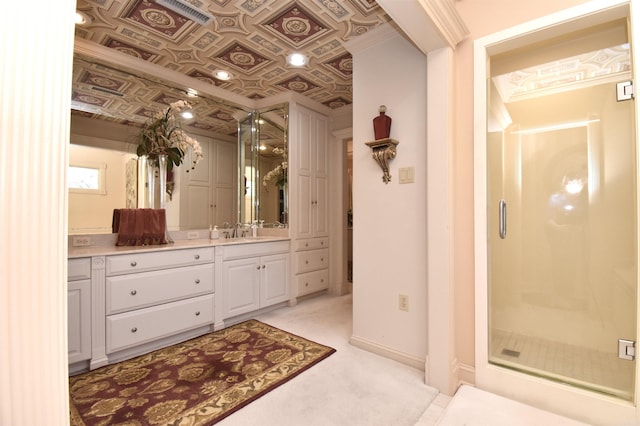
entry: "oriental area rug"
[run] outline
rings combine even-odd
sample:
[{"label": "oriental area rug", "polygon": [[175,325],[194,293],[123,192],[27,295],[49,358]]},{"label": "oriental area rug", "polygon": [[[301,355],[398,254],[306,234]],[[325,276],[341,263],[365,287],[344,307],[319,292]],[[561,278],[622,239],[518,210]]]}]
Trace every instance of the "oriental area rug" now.
[{"label": "oriental area rug", "polygon": [[250,320],[182,343],[69,378],[71,426],[118,425],[136,426],[147,425],[210,425],[219,421],[333,354],[335,350],[254,320]]}]

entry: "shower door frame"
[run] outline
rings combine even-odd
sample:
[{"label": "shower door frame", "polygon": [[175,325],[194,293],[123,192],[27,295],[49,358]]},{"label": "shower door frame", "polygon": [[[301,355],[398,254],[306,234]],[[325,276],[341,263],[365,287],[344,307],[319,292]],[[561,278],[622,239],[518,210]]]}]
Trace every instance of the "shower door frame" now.
[{"label": "shower door frame", "polygon": [[[632,58],[638,58],[640,11],[634,10],[630,0],[596,0],[478,39],[474,45],[474,110],[475,118],[474,142],[475,275],[475,378],[477,387],[504,396],[553,412],[595,424],[640,424],[640,411],[637,406],[640,377],[636,368],[634,400],[630,402],[491,364],[488,359],[489,337],[488,254],[488,214],[495,213],[493,208],[487,205],[487,96],[488,60],[491,55],[550,38],[575,30],[587,28],[621,17],[627,17],[630,21]],[[639,140],[640,108],[635,107],[636,133],[636,147]],[[639,65],[633,64],[633,80],[640,82]],[[640,183],[636,172],[636,199],[640,201]],[[636,218],[637,228],[640,229],[639,213]],[[640,296],[636,302],[636,313],[640,305]]]}]

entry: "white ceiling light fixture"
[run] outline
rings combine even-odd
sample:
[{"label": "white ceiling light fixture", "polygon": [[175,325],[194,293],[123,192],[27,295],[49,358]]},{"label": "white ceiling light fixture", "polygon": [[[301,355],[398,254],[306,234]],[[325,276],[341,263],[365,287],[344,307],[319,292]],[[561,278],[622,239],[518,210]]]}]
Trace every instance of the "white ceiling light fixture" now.
[{"label": "white ceiling light fixture", "polygon": [[91,23],[92,19],[86,14],[82,12],[76,11],[75,14],[74,21],[76,25],[86,25],[90,23]]},{"label": "white ceiling light fixture", "polygon": [[229,80],[233,78],[233,74],[232,74],[228,71],[218,69],[220,70],[216,70],[213,72],[213,76],[217,79],[225,81]]},{"label": "white ceiling light fixture", "polygon": [[197,90],[190,88],[188,88],[185,92],[188,97],[194,98],[198,97],[198,93]]},{"label": "white ceiling light fixture", "polygon": [[304,54],[300,53],[293,53],[287,56],[287,62],[289,65],[296,66],[302,66],[306,64],[308,60],[308,59]]},{"label": "white ceiling light fixture", "polygon": [[179,14],[184,17],[201,25],[205,25],[214,19],[213,15],[198,9],[185,1],[179,0],[156,0],[156,3]]}]

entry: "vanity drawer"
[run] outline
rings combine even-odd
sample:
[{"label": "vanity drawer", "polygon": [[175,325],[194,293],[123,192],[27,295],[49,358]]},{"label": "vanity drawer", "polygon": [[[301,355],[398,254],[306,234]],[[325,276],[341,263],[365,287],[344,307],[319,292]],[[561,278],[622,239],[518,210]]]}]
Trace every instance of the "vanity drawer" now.
[{"label": "vanity drawer", "polygon": [[106,282],[106,311],[107,315],[118,313],[149,306],[214,292],[214,264],[207,264],[135,274],[107,277]]},{"label": "vanity drawer", "polygon": [[328,288],[329,281],[328,280],[328,269],[323,269],[325,270],[316,271],[298,275],[295,277],[296,283],[297,281],[298,296],[302,296],[308,294],[323,290]]},{"label": "vanity drawer", "polygon": [[68,260],[68,281],[75,281],[79,280],[88,279],[91,277],[91,258],[75,258]]},{"label": "vanity drawer", "polygon": [[301,273],[328,268],[329,260],[329,254],[328,249],[321,249],[319,250],[303,251],[295,253],[296,261],[296,269],[295,273]]},{"label": "vanity drawer", "polygon": [[259,242],[254,242],[243,244],[221,245],[217,249],[221,251],[223,260],[229,260],[253,257],[282,253],[288,253],[290,250],[290,240],[285,240],[283,241]]},{"label": "vanity drawer", "polygon": [[184,266],[205,263],[210,263],[214,261],[214,251],[213,247],[204,247],[202,248],[184,249],[148,252],[123,255],[107,256],[106,261],[106,275],[108,276],[125,274],[148,271],[156,269],[165,269],[180,266]]},{"label": "vanity drawer", "polygon": [[329,238],[311,238],[309,239],[302,239],[294,241],[294,251],[313,250],[317,249],[328,248],[329,244]]},{"label": "vanity drawer", "polygon": [[213,323],[214,294],[197,297],[139,310],[110,316],[106,320],[106,333],[107,353],[114,352],[194,328]]}]

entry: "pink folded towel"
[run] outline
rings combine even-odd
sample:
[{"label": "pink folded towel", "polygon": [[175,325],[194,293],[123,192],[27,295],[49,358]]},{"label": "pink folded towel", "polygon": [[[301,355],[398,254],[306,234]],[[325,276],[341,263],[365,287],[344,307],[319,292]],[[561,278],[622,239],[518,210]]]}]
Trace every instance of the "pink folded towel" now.
[{"label": "pink folded towel", "polygon": [[118,233],[117,246],[152,245],[167,244],[166,235],[166,213],[164,209],[115,209],[112,224],[112,232]]}]

